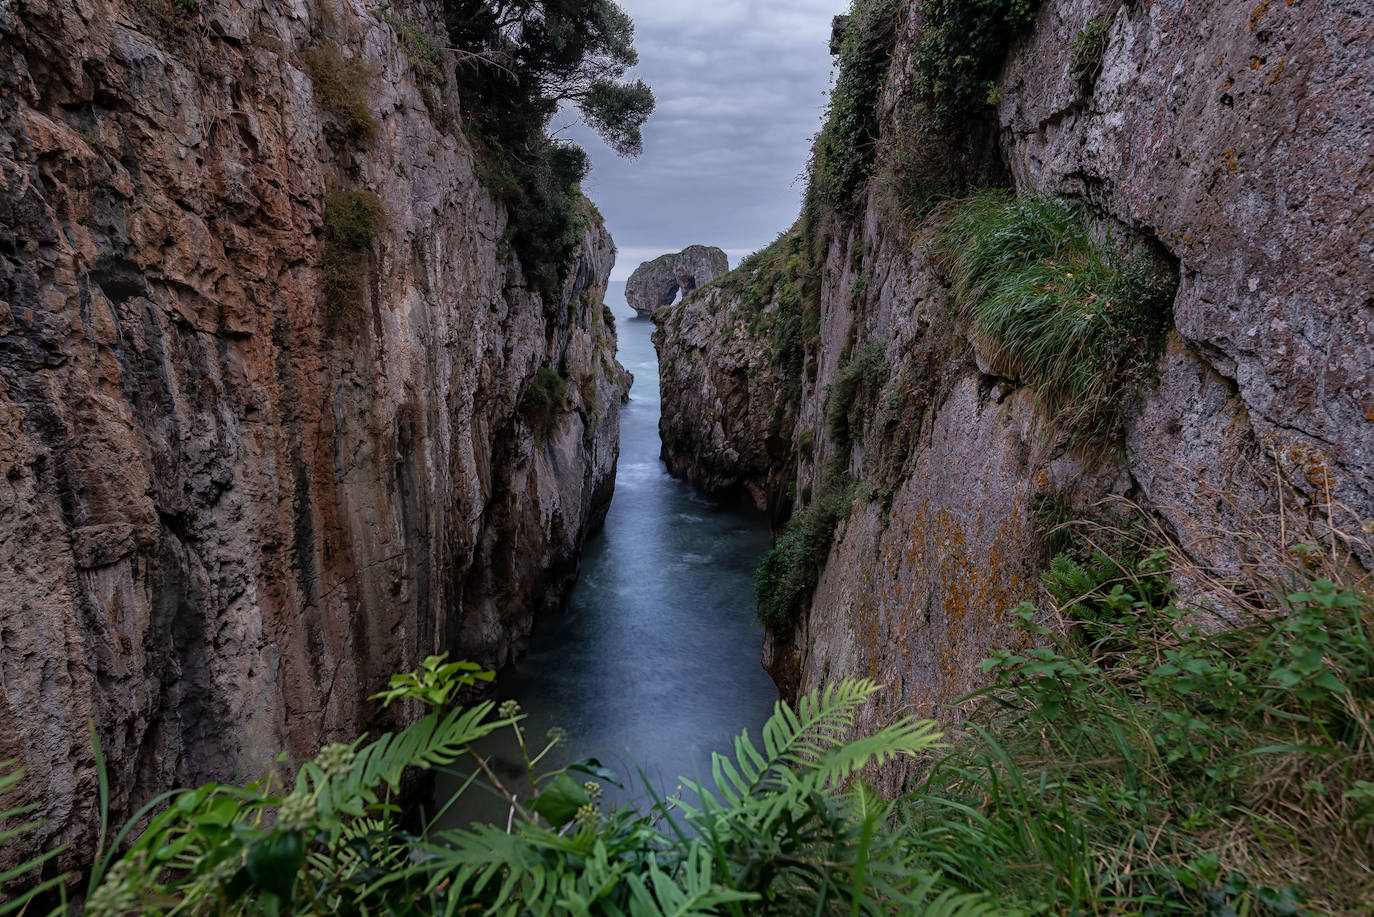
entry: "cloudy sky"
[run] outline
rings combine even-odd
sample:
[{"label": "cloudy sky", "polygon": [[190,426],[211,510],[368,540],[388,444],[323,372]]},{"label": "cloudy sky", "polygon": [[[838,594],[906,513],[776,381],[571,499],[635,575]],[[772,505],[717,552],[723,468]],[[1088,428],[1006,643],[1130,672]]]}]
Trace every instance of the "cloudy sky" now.
[{"label": "cloudy sky", "polygon": [[728,251],[732,267],[742,255],[768,244],[794,221],[799,211],[802,172],[825,105],[831,65],[828,49],[831,18],[849,6],[844,0],[618,0],[636,22],[636,44],[642,60],[635,73],[650,83],[657,97],[657,111],[645,127],[644,154],[637,160],[621,160],[590,132],[577,128],[568,132],[590,152],[594,168],[583,186],[605,217],[619,251],[614,279],[623,280],[643,260],[696,243],[720,246]]}]

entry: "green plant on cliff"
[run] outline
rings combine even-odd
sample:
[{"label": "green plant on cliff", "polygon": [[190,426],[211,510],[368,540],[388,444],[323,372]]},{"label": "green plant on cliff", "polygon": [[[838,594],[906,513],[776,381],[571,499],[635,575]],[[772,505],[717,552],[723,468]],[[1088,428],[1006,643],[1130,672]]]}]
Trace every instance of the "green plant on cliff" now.
[{"label": "green plant on cliff", "polygon": [[1108,43],[1110,22],[1104,19],[1098,19],[1091,22],[1077,33],[1071,47],[1070,73],[1085,93],[1090,92],[1102,70],[1103,60]]},{"label": "green plant on cliff", "polygon": [[350,315],[359,309],[363,300],[363,287],[373,244],[382,221],[382,204],[376,195],[366,191],[353,190],[333,193],[325,198],[323,214],[321,269],[325,303],[332,317],[338,318]]},{"label": "green plant on cliff", "polygon": [[519,402],[518,409],[521,415],[535,432],[537,437],[542,440],[552,428],[555,418],[567,408],[568,393],[567,382],[556,372],[548,368],[541,368],[535,372],[526,386]]},{"label": "green plant on cliff", "polygon": [[836,81],[831,93],[825,123],[815,145],[810,173],[812,189],[840,212],[854,213],[871,173],[880,130],[879,102],[896,40],[896,31],[901,5],[895,0],[854,0],[842,38]]},{"label": "green plant on cliff", "polygon": [[989,82],[996,78],[1014,39],[1034,21],[1042,0],[927,0],[921,6],[922,26],[914,56],[914,84],[925,113],[941,131],[987,106]]},{"label": "green plant on cliff", "polygon": [[356,58],[345,58],[337,45],[326,41],[304,55],[305,68],[312,81],[316,98],[320,106],[336,118],[345,136],[355,142],[367,141],[376,133],[377,123],[364,94],[373,81],[373,74]]},{"label": "green plant on cliff", "polygon": [[767,552],[756,570],[755,587],[758,619],[767,627],[781,637],[788,636],[805,612],[825,564],[838,523],[848,515],[853,498],[847,487],[827,487],[807,506],[795,512],[774,546]]},{"label": "green plant on cliff", "polygon": [[1175,280],[1146,256],[1132,257],[1092,240],[1083,208],[1062,199],[1035,195],[1017,198],[1004,191],[986,191],[967,201],[943,228],[940,239],[941,255],[952,285],[959,312],[996,371],[1025,381],[1031,386],[1052,433],[1062,432],[1079,445],[1100,445],[1119,436],[1122,410],[1135,390],[1147,380],[1170,323]]},{"label": "green plant on cliff", "polygon": [[906,803],[905,820],[919,863],[969,891],[981,891],[1036,913],[1264,915],[1368,913],[1374,905],[1374,722],[1374,606],[1367,577],[1315,547],[1298,545],[1286,572],[1220,583],[1194,567],[1185,571],[1194,584],[1209,581],[1209,614],[1226,616],[1225,628],[1178,604],[1167,555],[1140,539],[1138,531],[1094,525],[1074,530],[1072,553],[1058,558],[1044,579],[1061,619],[1052,630],[1029,604],[1016,610],[1023,648],[998,652],[983,666],[996,679],[970,717],[968,735],[922,777]]},{"label": "green plant on cliff", "polygon": [[443,92],[446,81],[444,70],[444,50],[430,35],[424,25],[414,19],[387,11],[381,17],[394,28],[401,43],[410,59],[417,86],[431,119],[440,130],[447,130],[452,124],[453,114],[444,100]]}]

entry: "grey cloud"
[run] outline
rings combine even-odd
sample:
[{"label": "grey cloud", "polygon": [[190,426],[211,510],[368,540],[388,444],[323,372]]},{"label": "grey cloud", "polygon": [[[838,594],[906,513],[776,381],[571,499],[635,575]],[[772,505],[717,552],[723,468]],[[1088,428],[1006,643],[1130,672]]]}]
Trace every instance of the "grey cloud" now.
[{"label": "grey cloud", "polygon": [[731,263],[737,263],[739,255],[767,244],[796,218],[802,188],[795,180],[804,166],[823,112],[831,62],[827,49],[831,18],[848,7],[846,0],[803,0],[791,3],[727,0],[619,0],[634,19],[641,62],[635,73],[654,86],[659,110],[645,127],[645,151],[638,161],[622,161],[580,125],[566,132],[590,152],[594,168],[584,185],[604,215],[621,251],[614,277],[623,280],[643,258],[696,243],[716,245],[732,252]]}]

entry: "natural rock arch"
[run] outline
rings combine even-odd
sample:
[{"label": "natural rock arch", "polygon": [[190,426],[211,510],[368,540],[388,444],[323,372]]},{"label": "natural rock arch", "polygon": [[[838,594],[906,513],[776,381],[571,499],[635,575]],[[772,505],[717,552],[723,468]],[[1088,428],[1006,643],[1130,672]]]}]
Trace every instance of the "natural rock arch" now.
[{"label": "natural rock arch", "polygon": [[625,293],[628,304],[640,315],[647,317],[659,308],[673,303],[680,289],[684,295],[728,271],[728,258],[721,248],[693,244],[680,252],[664,255],[639,265],[628,280]]}]

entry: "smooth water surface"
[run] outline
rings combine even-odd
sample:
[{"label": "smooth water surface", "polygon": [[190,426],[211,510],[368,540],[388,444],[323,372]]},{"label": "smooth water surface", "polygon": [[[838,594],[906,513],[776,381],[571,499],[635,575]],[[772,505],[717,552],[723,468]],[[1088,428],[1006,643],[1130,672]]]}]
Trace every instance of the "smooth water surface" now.
[{"label": "smooth water surface", "polygon": [[[756,622],[752,572],[770,543],[767,521],[747,508],[722,506],[669,476],[660,458],[658,374],[650,321],[636,317],[623,300],[624,283],[615,283],[606,296],[617,318],[620,360],[636,377],[621,420],[621,451],[614,497],[604,528],[586,545],[580,577],[560,618],[542,622],[529,655],[499,679],[497,697],[517,699],[528,716],[528,734],[540,740],[553,725],[566,730],[569,739],[557,754],[560,763],[592,756],[640,785],[640,769],[663,791],[673,793],[679,776],[709,776],[711,751],[729,751],[733,737],[746,727],[756,737],[778,694],[760,664],[762,630]],[[508,743],[497,743],[497,772],[515,776],[518,757]],[[497,814],[463,806],[448,823]]]}]

